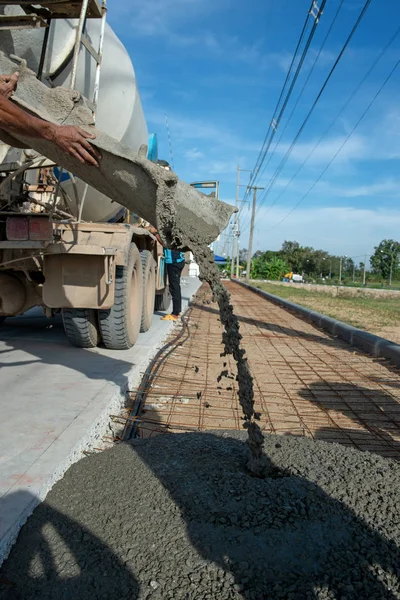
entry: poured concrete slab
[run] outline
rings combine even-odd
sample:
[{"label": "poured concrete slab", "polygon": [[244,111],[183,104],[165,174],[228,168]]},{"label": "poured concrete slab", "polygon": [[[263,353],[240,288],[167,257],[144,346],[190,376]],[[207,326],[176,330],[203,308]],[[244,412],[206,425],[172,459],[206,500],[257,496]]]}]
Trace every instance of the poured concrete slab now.
[{"label": "poured concrete slab", "polygon": [[[1,417],[0,430],[0,563],[4,560],[21,527],[36,505],[27,498],[43,499],[54,484],[71,464],[82,456],[82,451],[100,441],[109,421],[109,415],[118,412],[123,403],[126,390],[138,385],[142,373],[171,329],[173,323],[160,320],[160,314],[154,314],[152,327],[147,333],[141,334],[135,346],[129,351],[111,351],[99,348],[91,350],[73,348],[64,335],[61,318],[47,320],[39,309],[34,309],[22,317],[7,319],[0,331],[0,400]],[[184,278],[181,283],[184,308],[201,283],[197,278]],[[14,502],[16,497],[22,500],[18,503]]]}]

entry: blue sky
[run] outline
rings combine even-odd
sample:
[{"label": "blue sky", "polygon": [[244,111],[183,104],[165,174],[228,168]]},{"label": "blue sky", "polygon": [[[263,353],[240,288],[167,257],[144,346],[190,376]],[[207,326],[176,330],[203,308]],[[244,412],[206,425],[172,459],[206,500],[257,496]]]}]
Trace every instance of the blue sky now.
[{"label": "blue sky", "polygon": [[[266,133],[296,44],[310,5],[310,0],[248,0],[244,3],[238,0],[114,0],[109,3],[108,20],[129,51],[135,69],[149,130],[158,134],[161,158],[170,159],[165,119],[167,113],[170,128],[175,172],[184,180],[219,179],[221,199],[234,203],[237,164],[244,169],[253,169]],[[321,174],[372,99],[400,56],[400,34],[345,110],[339,115],[341,108],[400,24],[399,0],[372,0],[370,7],[281,173],[266,197],[260,192],[260,206],[256,218],[254,249],[278,249],[285,239],[351,256],[372,252],[382,238],[391,237],[400,240],[400,102],[400,67],[394,74],[366,116],[327,171],[306,198],[288,215]],[[335,24],[291,119],[287,121],[339,5],[340,0],[328,0],[290,103],[272,144],[271,161],[258,184],[266,187],[290,145],[364,4],[359,0],[345,0]],[[250,213],[246,204],[241,214],[241,247],[248,247]],[[289,181],[331,123],[332,127],[301,170],[288,186]],[[218,247],[223,251],[223,236]],[[248,174],[241,173],[244,184]]]}]

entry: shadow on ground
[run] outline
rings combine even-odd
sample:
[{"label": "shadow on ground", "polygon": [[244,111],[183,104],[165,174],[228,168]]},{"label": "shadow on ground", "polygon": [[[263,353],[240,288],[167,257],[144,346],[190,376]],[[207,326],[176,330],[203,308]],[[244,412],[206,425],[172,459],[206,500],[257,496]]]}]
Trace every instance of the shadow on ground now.
[{"label": "shadow on ground", "polygon": [[[124,392],[128,387],[128,374],[134,366],[134,362],[111,356],[100,349],[88,350],[74,347],[68,341],[64,333],[61,317],[47,319],[41,315],[34,315],[16,319],[9,318],[0,329],[0,341],[6,346],[0,352],[3,356],[12,352],[12,360],[6,359],[0,360],[0,368],[7,369],[31,365],[55,367],[60,366],[63,370],[58,381],[58,387],[60,391],[68,392],[69,388],[76,389],[77,381],[94,380],[99,380],[116,384]],[[124,353],[116,353],[116,355],[123,357]],[[67,370],[73,371],[70,375]],[[84,378],[78,376],[82,374]]]},{"label": "shadow on ground", "polygon": [[[234,576],[235,583],[244,598],[305,598],[388,599],[400,597],[393,594],[384,577],[379,581],[378,573],[385,571],[399,574],[400,556],[398,546],[375,531],[357,514],[333,496],[347,498],[346,490],[354,494],[351,482],[343,481],[343,474],[332,472],[332,497],[309,479],[292,473],[307,470],[309,465],[324,471],[330,453],[328,445],[324,445],[324,455],[313,461],[308,455],[319,452],[312,441],[270,437],[266,454],[276,445],[279,457],[277,461],[268,460],[273,477],[266,480],[249,477],[244,465],[248,447],[242,441],[208,434],[192,433],[185,436],[168,436],[168,452],[160,438],[153,440],[155,452],[143,443],[132,448],[149,467],[166,489],[183,517],[191,543],[202,558],[217,565]],[[374,497],[366,511],[365,517],[372,518],[379,505],[379,497]],[[359,493],[367,493],[375,473],[369,473],[360,485]],[[284,458],[285,448],[289,443],[292,457]],[[215,597],[231,597],[220,589]],[[164,458],[159,452],[157,445],[164,451]],[[300,444],[307,448],[303,455]],[[373,565],[380,565],[375,574]],[[229,437],[241,434],[229,432]],[[323,595],[328,589],[333,595]],[[336,467],[340,473],[340,460]]]},{"label": "shadow on ground", "polygon": [[[57,598],[82,600],[90,598],[109,600],[116,598],[138,598],[139,586],[134,576],[125,567],[114,552],[86,527],[53,507],[46,501],[35,508],[34,514],[21,531],[16,545],[9,560],[0,570],[0,598],[6,598],[11,600]],[[40,501],[26,490],[9,495],[6,501],[26,505],[36,504]],[[13,560],[15,551],[19,558]]]},{"label": "shadow on ground", "polygon": [[[265,337],[268,337],[268,331],[269,331],[276,335],[271,336],[272,339],[277,339],[279,335],[291,338],[298,338],[308,342],[318,343],[326,346],[338,348],[338,344],[341,349],[347,350],[353,353],[356,351],[355,348],[341,341],[326,334],[324,336],[310,333],[286,327],[278,324],[251,318],[240,315],[239,309],[235,309],[235,313],[240,323],[242,323],[253,326],[265,331]],[[192,306],[204,312],[219,315],[219,311],[209,306],[196,303],[192,303]],[[317,331],[319,330],[313,325],[311,326]],[[294,316],[299,319],[297,315]]]},{"label": "shadow on ground", "polygon": [[[321,428],[314,434],[317,439],[349,445],[350,441],[356,447],[362,450],[368,450],[385,456],[397,454],[396,458],[400,458],[400,442],[393,437],[400,435],[400,403],[399,399],[380,389],[369,388],[347,383],[342,383],[326,381],[312,383],[298,392],[300,396],[321,409],[332,422],[332,427]],[[348,420],[354,424],[354,428],[344,425],[340,415],[344,415]]]},{"label": "shadow on ground", "polygon": [[266,450],[274,476],[263,480],[251,477],[246,470],[247,446],[238,432],[227,437],[204,433],[165,435],[132,444],[124,444],[75,464],[48,496],[47,503],[38,508],[22,531],[10,558],[0,572],[2,599],[53,598],[215,600],[266,599],[317,600],[392,600],[400,598],[399,526],[391,506],[390,489],[399,490],[399,472],[379,457],[349,451],[340,447],[289,437],[267,436]]}]

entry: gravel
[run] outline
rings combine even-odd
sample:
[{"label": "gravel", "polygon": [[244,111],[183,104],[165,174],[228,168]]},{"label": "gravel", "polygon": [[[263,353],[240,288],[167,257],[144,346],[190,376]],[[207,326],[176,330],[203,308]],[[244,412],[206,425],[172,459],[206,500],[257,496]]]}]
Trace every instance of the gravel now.
[{"label": "gravel", "polygon": [[25,525],[9,558],[0,571],[0,599],[145,599],[164,600],[309,599],[372,600],[400,598],[400,565],[398,545],[400,538],[400,464],[375,455],[303,438],[266,436],[265,448],[273,475],[265,479],[251,476],[245,467],[248,457],[245,431],[220,434],[198,433],[167,435],[117,446],[110,450],[84,459],[72,466]]}]

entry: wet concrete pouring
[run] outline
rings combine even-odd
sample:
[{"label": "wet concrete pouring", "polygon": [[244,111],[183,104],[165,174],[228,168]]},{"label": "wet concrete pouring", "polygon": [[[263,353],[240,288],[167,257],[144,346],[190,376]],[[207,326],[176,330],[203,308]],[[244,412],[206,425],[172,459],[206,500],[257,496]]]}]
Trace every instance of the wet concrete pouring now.
[{"label": "wet concrete pouring", "polygon": [[[400,599],[399,521],[400,497],[400,464],[387,456],[398,457],[400,377],[396,369],[358,353],[279,308],[252,297],[251,293],[229,284],[255,386],[255,412],[262,412],[259,423],[264,432],[264,459],[268,477],[253,477],[248,469],[249,450],[238,398],[233,357],[222,356],[221,323],[209,291],[204,285],[191,310],[188,340],[167,358],[151,387],[139,426],[141,438],[84,459],[71,468],[23,528],[16,545],[0,573],[0,598],[23,598],[254,599]],[[187,428],[192,433],[155,435]],[[318,441],[318,437],[339,441],[341,445]],[[348,445],[381,453],[361,452]],[[215,431],[224,428],[243,431]],[[195,428],[214,431],[194,432]]]}]

